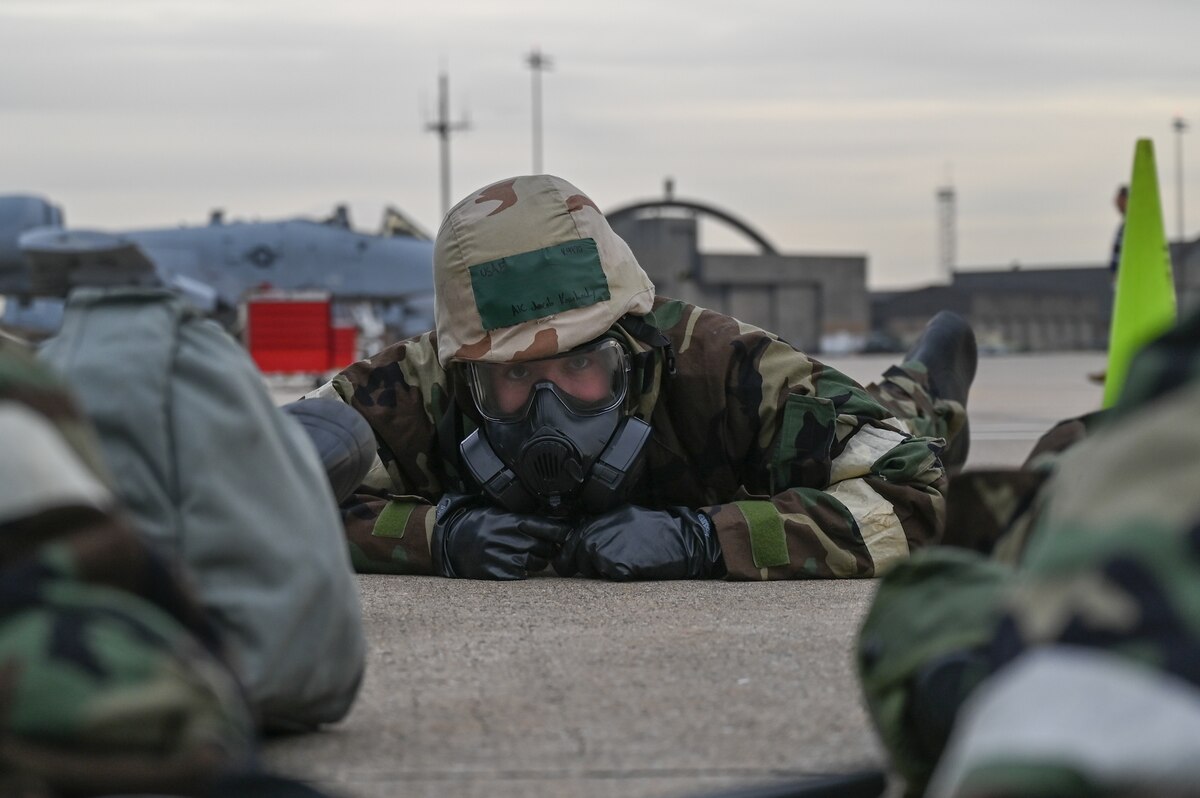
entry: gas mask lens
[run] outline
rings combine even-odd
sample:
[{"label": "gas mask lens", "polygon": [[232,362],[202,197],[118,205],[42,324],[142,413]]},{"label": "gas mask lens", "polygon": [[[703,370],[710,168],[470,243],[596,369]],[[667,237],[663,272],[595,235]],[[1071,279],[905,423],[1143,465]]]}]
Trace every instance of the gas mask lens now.
[{"label": "gas mask lens", "polygon": [[612,339],[605,339],[552,357],[517,363],[470,363],[469,369],[471,388],[478,409],[484,417],[494,421],[510,421],[523,417],[540,386],[548,386],[572,412],[581,415],[599,414],[615,407],[625,397],[629,367],[628,358],[620,344]]}]

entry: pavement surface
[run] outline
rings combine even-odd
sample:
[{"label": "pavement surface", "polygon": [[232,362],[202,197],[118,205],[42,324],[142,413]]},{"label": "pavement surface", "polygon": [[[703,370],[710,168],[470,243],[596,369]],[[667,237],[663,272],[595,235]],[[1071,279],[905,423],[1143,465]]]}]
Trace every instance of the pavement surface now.
[{"label": "pavement surface", "polygon": [[[884,756],[861,703],[851,659],[855,635],[875,588],[874,581],[759,583],[687,582],[616,584],[546,575],[517,583],[491,583],[423,577],[359,576],[364,622],[370,647],[367,675],[355,707],[345,720],[317,733],[269,740],[263,753],[268,766],[346,798],[385,796],[707,796],[746,787],[795,783],[827,774],[881,766]],[[1102,390],[1085,378],[1105,365],[1099,353],[983,358],[971,395],[972,448],[967,467],[1019,465],[1034,442],[1054,421],[1098,408]],[[828,358],[828,362],[863,382],[873,381],[894,359],[890,357]],[[296,397],[305,387],[275,386],[281,402]]]}]

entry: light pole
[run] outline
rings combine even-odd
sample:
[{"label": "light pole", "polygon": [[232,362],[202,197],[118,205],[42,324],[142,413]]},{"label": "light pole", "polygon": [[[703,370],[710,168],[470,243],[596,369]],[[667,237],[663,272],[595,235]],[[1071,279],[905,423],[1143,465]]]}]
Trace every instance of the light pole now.
[{"label": "light pole", "polygon": [[541,73],[551,68],[552,63],[549,57],[544,55],[538,48],[534,48],[526,58],[526,62],[532,72],[532,101],[533,135],[532,143],[533,159],[533,174],[542,174],[542,121],[541,98]]},{"label": "light pole", "polygon": [[1187,122],[1181,117],[1175,117],[1172,124],[1174,130],[1176,134],[1176,193],[1177,215],[1177,241],[1182,244],[1185,234],[1184,207],[1183,148],[1182,144],[1183,134],[1188,128]]}]

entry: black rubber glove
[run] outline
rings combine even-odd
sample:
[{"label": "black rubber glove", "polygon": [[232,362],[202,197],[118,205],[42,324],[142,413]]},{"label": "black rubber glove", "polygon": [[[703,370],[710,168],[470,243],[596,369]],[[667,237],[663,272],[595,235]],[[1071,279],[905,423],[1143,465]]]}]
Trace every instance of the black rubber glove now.
[{"label": "black rubber glove", "polygon": [[481,497],[446,495],[436,506],[436,522],[431,540],[431,554],[435,573],[448,577],[501,580],[517,580],[526,578],[529,573],[542,570],[556,553],[570,529],[564,521],[533,515],[515,514],[486,503]]},{"label": "black rubber glove", "polygon": [[627,505],[602,515],[585,519],[568,536],[560,553],[553,561],[556,572],[563,576],[578,574],[591,578],[600,577],[621,581],[663,579],[691,579],[724,577],[726,571],[718,542],[710,519],[701,512],[679,507],[662,510],[652,510],[632,505]]}]

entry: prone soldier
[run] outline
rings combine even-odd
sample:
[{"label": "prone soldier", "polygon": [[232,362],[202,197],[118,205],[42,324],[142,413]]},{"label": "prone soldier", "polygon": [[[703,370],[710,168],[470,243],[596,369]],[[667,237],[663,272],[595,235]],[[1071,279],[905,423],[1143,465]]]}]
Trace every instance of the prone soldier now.
[{"label": "prone soldier", "polygon": [[613,579],[870,577],[942,535],[946,470],[961,466],[967,450],[965,403],[976,364],[974,336],[963,319],[940,313],[902,364],[867,389],[770,333],[716,312],[655,295],[653,283],[589,197],[565,180],[541,174],[499,181],[467,196],[449,212],[438,233],[435,249],[436,328],[352,365],[309,396],[343,399],[367,418],[379,443],[377,460],[361,488],[341,506],[353,561],[358,571],[438,574],[450,577],[520,579],[551,564],[559,574]]}]

